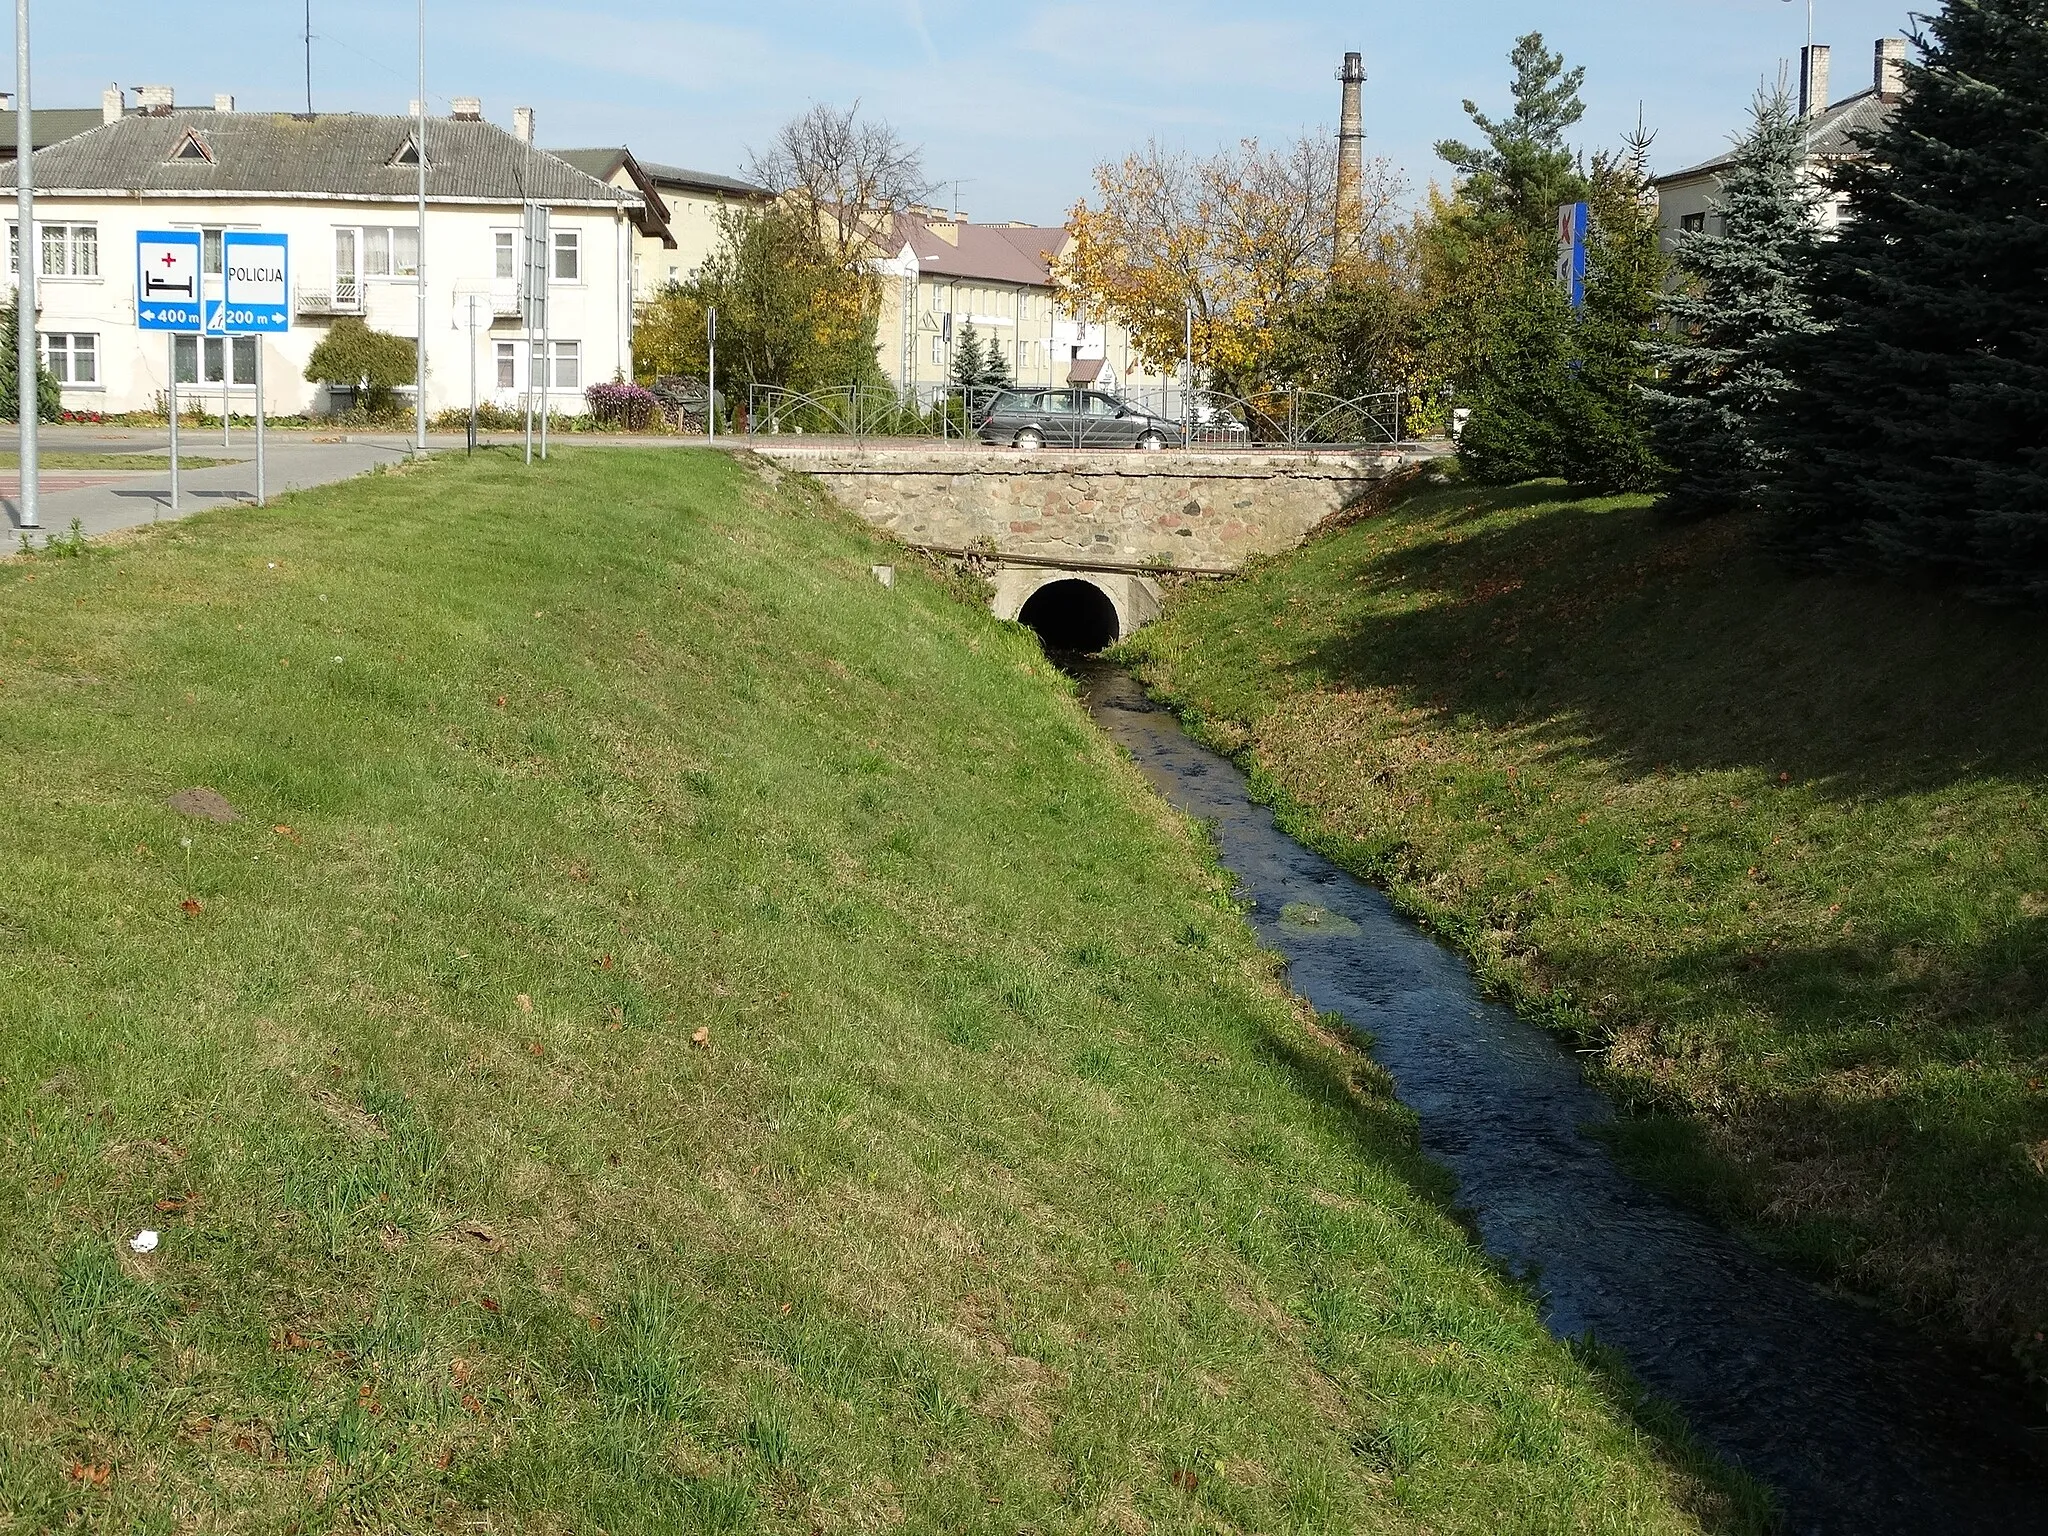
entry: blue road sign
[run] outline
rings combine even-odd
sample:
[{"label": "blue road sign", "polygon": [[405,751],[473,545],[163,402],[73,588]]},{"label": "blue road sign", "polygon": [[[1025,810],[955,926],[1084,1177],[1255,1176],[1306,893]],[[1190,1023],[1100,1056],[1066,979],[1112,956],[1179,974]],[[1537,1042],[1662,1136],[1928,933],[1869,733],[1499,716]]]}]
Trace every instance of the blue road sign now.
[{"label": "blue road sign", "polygon": [[137,235],[137,268],[136,313],[140,330],[196,333],[202,329],[201,284],[201,234],[196,231],[143,231]]},{"label": "blue road sign", "polygon": [[223,235],[224,300],[208,302],[207,329],[212,334],[280,333],[289,330],[291,313],[287,235],[279,233],[228,231]]},{"label": "blue road sign", "polygon": [[1574,308],[1584,307],[1590,227],[1590,208],[1586,202],[1558,206],[1557,215],[1557,255],[1556,276],[1558,285]]}]

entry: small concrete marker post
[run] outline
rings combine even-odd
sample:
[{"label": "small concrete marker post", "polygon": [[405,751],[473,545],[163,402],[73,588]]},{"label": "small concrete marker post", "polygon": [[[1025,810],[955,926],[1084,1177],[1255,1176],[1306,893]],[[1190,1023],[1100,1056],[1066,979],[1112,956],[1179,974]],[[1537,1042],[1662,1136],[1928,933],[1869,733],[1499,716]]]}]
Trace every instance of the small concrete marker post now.
[{"label": "small concrete marker post", "polygon": [[139,330],[167,333],[167,398],[169,418],[170,504],[174,515],[179,511],[179,466],[177,338],[182,334],[194,337],[195,356],[202,356],[205,315],[201,292],[201,233],[196,230],[140,231],[137,235],[136,317]]}]

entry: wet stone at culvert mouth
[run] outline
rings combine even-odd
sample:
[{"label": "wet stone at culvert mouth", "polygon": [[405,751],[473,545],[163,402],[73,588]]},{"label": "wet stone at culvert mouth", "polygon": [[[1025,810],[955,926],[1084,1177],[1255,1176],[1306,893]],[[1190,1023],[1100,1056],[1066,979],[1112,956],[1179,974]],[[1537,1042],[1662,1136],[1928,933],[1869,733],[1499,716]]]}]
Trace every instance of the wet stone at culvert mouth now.
[{"label": "wet stone at culvert mouth", "polygon": [[232,823],[241,820],[241,814],[226,798],[211,788],[196,787],[179,791],[169,797],[167,804],[169,808],[181,814],[220,824]]}]

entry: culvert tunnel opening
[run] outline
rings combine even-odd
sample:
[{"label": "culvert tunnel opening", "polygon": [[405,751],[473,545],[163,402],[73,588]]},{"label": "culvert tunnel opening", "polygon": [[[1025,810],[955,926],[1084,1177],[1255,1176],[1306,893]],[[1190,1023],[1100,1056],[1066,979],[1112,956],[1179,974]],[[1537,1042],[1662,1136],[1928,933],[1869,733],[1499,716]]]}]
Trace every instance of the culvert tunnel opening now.
[{"label": "culvert tunnel opening", "polygon": [[1111,646],[1120,638],[1120,626],[1114,603],[1102,589],[1089,581],[1069,578],[1051,582],[1034,592],[1019,612],[1019,621],[1036,632],[1047,651],[1092,654]]}]

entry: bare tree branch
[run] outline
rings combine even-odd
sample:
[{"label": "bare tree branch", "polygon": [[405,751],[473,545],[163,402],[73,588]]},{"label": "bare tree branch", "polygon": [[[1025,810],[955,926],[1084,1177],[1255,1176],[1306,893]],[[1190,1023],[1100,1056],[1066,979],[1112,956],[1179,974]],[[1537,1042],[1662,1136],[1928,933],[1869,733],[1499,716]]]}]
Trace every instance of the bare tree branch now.
[{"label": "bare tree branch", "polygon": [[842,110],[820,103],[782,125],[766,150],[748,152],[750,178],[783,195],[786,205],[814,221],[843,267],[864,263],[878,246],[886,244],[897,216],[927,195],[932,187],[923,169],[921,149],[902,140],[886,122],[861,118],[859,101]]}]

